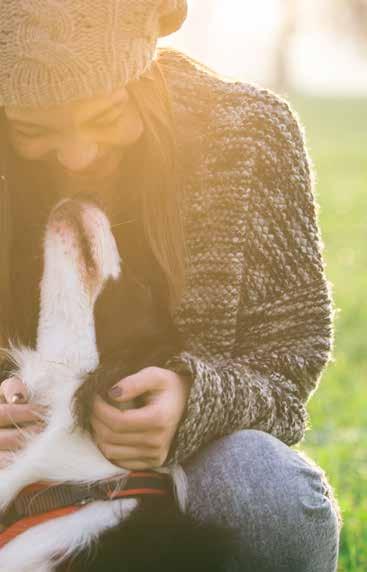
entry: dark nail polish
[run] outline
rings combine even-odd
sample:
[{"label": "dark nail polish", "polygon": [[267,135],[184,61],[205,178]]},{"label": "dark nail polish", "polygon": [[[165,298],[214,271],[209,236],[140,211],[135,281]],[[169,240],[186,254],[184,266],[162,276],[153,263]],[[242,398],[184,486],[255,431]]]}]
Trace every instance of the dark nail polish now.
[{"label": "dark nail polish", "polygon": [[12,403],[21,403],[25,401],[25,396],[21,393],[15,393],[11,399]]},{"label": "dark nail polish", "polygon": [[117,397],[121,395],[122,394],[122,390],[120,386],[114,386],[108,392],[111,397]]}]

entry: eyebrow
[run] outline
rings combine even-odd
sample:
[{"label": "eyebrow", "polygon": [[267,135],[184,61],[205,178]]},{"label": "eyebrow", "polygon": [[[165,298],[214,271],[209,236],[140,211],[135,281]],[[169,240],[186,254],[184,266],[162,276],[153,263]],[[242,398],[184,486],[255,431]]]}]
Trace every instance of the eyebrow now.
[{"label": "eyebrow", "polygon": [[[122,100],[119,100],[103,110],[99,112],[94,116],[91,117],[87,120],[83,123],[93,123],[102,119],[126,102]],[[31,127],[43,128],[47,130],[52,130],[49,126],[42,125],[41,123],[35,123],[31,121],[27,121],[16,119],[9,118],[12,123],[18,126]]]}]

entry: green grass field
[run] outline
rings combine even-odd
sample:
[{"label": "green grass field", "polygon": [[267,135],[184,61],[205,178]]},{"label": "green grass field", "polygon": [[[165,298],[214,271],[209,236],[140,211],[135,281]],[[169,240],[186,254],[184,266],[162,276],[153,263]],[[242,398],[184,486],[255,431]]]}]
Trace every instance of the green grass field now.
[{"label": "green grass field", "polygon": [[334,299],[338,311],[335,322],[335,345],[334,360],[323,375],[319,388],[309,401],[308,408],[311,418],[311,427],[300,447],[324,469],[339,501],[344,522],[341,539],[339,572],[367,572],[367,345],[366,341],[367,313],[367,100],[341,99],[318,99],[298,97],[289,97],[293,107],[298,113],[306,129],[308,147],[316,169],[318,181],[316,195],[320,206],[319,217],[325,250],[324,254],[327,265],[327,275],[333,286]]}]

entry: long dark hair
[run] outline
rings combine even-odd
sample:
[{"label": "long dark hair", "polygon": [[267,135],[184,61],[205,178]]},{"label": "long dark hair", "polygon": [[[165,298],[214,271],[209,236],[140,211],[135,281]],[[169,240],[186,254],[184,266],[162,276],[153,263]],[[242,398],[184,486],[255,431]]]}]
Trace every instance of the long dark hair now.
[{"label": "long dark hair", "polygon": [[[178,173],[177,160],[177,147],[174,120],[172,112],[169,91],[157,58],[148,71],[137,80],[127,85],[130,96],[134,99],[144,122],[144,155],[141,159],[141,168],[133,175],[140,189],[142,217],[144,233],[151,250],[166,278],[168,294],[168,310],[172,313],[181,300],[184,284],[186,252],[180,206],[182,195],[182,188]],[[14,319],[12,308],[11,275],[11,255],[12,233],[21,232],[21,229],[12,229],[12,211],[7,180],[3,178],[0,181],[0,345],[5,345],[8,335],[13,336],[15,329],[11,323]],[[0,175],[7,175],[7,162],[11,152],[6,132],[6,120],[4,109],[0,107]]]},{"label": "long dark hair", "polygon": [[183,191],[178,173],[177,162],[177,146],[174,122],[168,88],[158,60],[155,60],[147,73],[128,85],[129,94],[134,98],[143,120],[145,127],[146,151],[145,161],[141,173],[136,175],[142,177],[142,214],[145,234],[152,250],[168,281],[170,306],[172,312],[181,299],[184,284],[186,252],[180,206]]}]

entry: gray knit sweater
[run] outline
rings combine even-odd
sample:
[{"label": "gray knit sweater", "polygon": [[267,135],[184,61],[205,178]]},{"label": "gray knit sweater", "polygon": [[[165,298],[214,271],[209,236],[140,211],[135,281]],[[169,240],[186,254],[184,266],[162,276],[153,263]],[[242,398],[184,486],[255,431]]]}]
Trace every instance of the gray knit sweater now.
[{"label": "gray knit sweater", "polygon": [[187,284],[183,299],[173,318],[185,341],[185,351],[165,363],[166,368],[191,374],[193,381],[186,410],[171,447],[167,462],[183,462],[208,442],[238,430],[252,428],[270,433],[288,445],[300,442],[309,426],[306,403],[318,385],[321,373],[330,358],[333,340],[331,288],[325,277],[311,169],[299,123],[286,102],[269,91],[245,83],[224,81],[179,52],[159,54],[172,99],[179,143],[179,155],[184,185],[182,208],[188,251]]}]

